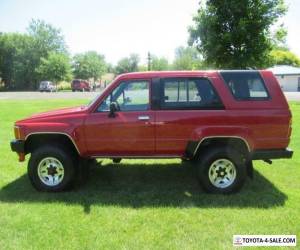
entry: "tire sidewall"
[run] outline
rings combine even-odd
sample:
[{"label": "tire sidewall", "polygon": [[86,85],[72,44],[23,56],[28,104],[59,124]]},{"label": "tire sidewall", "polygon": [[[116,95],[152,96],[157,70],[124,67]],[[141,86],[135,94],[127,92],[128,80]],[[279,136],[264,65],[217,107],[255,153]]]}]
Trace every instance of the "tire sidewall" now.
[{"label": "tire sidewall", "polygon": [[[40,148],[32,153],[30,159],[28,163],[28,172],[29,178],[31,182],[36,189],[40,191],[53,192],[58,191],[62,191],[68,188],[71,184],[74,178],[75,173],[74,168],[74,162],[71,156],[67,154],[64,150],[60,149],[61,148],[47,146]],[[49,157],[53,157],[60,161],[64,168],[64,176],[62,181],[58,185],[54,186],[49,186],[43,183],[38,175],[38,165],[43,159]]]}]

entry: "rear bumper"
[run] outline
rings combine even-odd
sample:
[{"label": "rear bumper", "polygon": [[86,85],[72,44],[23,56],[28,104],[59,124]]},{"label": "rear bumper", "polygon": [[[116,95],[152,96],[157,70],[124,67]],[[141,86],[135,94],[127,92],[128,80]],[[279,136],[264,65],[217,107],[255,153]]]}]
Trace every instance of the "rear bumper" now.
[{"label": "rear bumper", "polygon": [[23,140],[13,140],[10,142],[11,150],[14,152],[16,152],[20,154],[24,154],[25,152],[25,141]]},{"label": "rear bumper", "polygon": [[280,149],[262,150],[257,150],[252,152],[251,156],[252,160],[264,160],[275,159],[288,158],[292,158],[293,152],[291,149],[287,148],[285,149]]}]

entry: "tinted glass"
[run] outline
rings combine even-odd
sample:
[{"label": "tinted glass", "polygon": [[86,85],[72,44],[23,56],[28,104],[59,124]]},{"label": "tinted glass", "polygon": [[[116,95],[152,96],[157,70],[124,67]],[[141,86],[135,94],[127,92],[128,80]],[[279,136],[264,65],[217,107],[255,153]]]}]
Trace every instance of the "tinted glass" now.
[{"label": "tinted glass", "polygon": [[264,100],[269,98],[269,96],[264,83],[263,80],[258,72],[230,72],[222,71],[224,72],[220,72],[223,78],[227,85],[230,89],[235,99],[240,100]]},{"label": "tinted glass", "polygon": [[148,81],[132,81],[128,82],[123,82],[115,89],[112,92],[101,104],[98,109],[99,112],[105,112],[109,111],[110,103],[112,102],[116,102],[118,107],[118,111],[143,111],[149,109],[149,85]]},{"label": "tinted glass", "polygon": [[163,80],[162,88],[162,92],[161,109],[191,109],[214,108],[219,108],[223,106],[217,94],[208,79],[200,78],[177,78],[167,79],[167,78]]}]

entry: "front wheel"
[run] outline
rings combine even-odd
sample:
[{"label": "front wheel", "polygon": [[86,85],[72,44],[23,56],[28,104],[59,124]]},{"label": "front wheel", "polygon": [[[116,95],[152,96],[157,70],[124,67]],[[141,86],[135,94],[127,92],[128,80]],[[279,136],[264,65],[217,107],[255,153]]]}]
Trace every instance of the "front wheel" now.
[{"label": "front wheel", "polygon": [[201,184],[205,191],[212,193],[226,194],[233,193],[239,190],[243,185],[245,181],[247,174],[247,170],[244,159],[243,155],[239,152],[233,149],[225,147],[218,147],[216,148],[212,148],[201,155],[197,163],[197,171],[199,180]]},{"label": "front wheel", "polygon": [[75,175],[75,162],[71,154],[67,153],[65,150],[58,147],[50,146],[44,146],[32,152],[30,159],[28,163],[28,172],[29,178],[32,184],[36,189],[40,191],[57,192],[66,190],[72,183],[74,179]]}]

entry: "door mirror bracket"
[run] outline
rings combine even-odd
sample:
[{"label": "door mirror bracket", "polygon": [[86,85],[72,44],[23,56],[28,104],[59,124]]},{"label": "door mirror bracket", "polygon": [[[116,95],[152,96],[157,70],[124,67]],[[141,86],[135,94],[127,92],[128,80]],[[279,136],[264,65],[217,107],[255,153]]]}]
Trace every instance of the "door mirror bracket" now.
[{"label": "door mirror bracket", "polygon": [[110,105],[110,111],[108,116],[111,118],[114,118],[116,115],[117,110],[118,110],[117,106],[118,106],[116,102],[111,102]]}]

